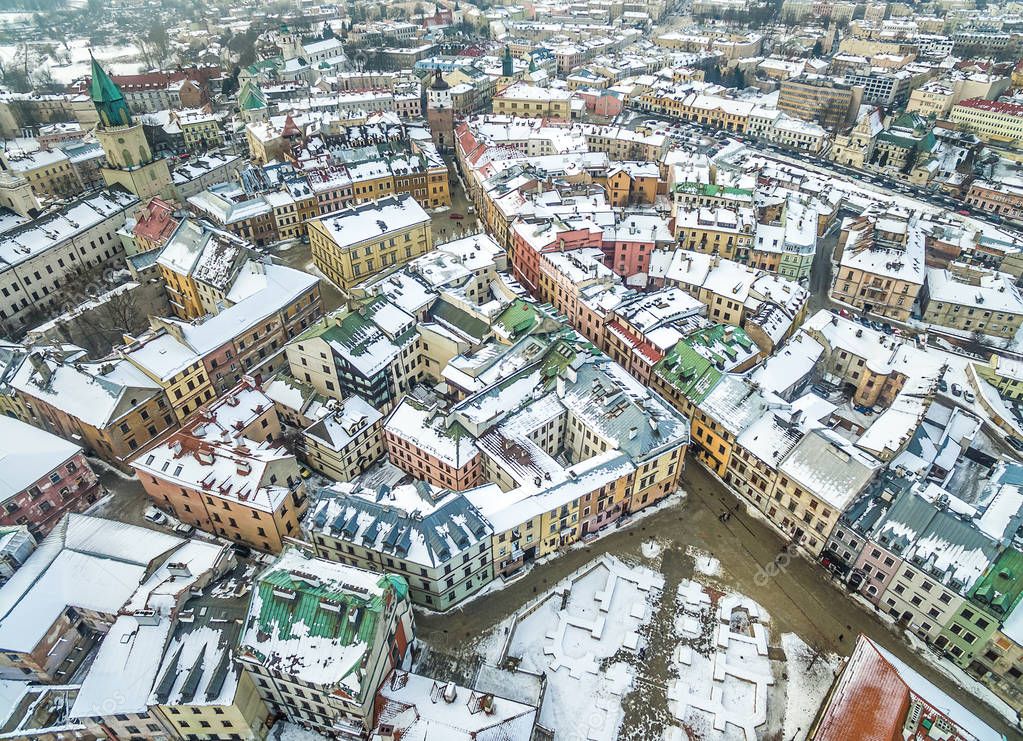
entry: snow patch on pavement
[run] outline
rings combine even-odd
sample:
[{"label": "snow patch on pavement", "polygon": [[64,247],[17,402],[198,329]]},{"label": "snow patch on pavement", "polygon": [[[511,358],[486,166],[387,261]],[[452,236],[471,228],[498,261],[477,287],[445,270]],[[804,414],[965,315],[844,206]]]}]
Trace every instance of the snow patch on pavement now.
[{"label": "snow patch on pavement", "polygon": [[663,550],[662,545],[655,540],[650,540],[642,542],[641,546],[641,551],[643,556],[648,559],[655,559],[659,557]]},{"label": "snow patch on pavement", "polygon": [[702,575],[710,577],[716,577],[720,576],[722,571],[720,561],[716,558],[708,553],[692,546],[687,546],[686,553],[694,559],[694,568],[696,572]]},{"label": "snow patch on pavement", "polygon": [[781,644],[787,659],[787,677],[786,700],[783,737],[791,741],[803,741],[807,736],[809,728],[834,679],[842,660],[839,655],[832,653],[827,654],[816,651],[793,633],[786,633],[781,636]]},{"label": "snow patch on pavement", "polygon": [[616,657],[622,652],[638,653],[646,644],[642,631],[660,602],[664,581],[661,575],[645,567],[630,565],[608,554],[586,565],[555,585],[551,590],[518,611],[507,649],[507,656],[519,658],[522,670],[546,674],[548,681],[540,714],[540,724],[553,730],[558,738],[583,738],[593,741],[611,741],[617,738],[624,716],[622,701],[632,688],[636,669]]}]

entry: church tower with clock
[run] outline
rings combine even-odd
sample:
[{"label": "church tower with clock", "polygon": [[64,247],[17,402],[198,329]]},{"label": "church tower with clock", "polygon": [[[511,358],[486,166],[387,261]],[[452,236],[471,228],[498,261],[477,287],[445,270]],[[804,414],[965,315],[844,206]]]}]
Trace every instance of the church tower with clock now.
[{"label": "church tower with clock", "polygon": [[139,197],[143,204],[156,195],[172,200],[175,196],[167,161],[154,157],[141,124],[135,121],[122,92],[93,57],[90,95],[100,117],[95,133],[106,156],[106,166],[102,168],[102,176],[108,186],[118,184]]}]

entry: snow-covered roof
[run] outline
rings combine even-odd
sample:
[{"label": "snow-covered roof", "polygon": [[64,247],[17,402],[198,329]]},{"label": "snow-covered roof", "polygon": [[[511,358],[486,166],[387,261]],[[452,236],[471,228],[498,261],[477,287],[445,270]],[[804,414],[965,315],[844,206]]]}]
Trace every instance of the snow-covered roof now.
[{"label": "snow-covered roof", "polygon": [[23,491],[61,466],[82,450],[79,446],[43,430],[7,416],[0,416],[0,504]]},{"label": "snow-covered roof", "polygon": [[818,429],[807,434],[779,466],[779,472],[789,477],[809,493],[840,512],[861,493],[880,467],[879,461],[846,441],[831,430]]},{"label": "snow-covered roof", "polygon": [[145,713],[148,709],[148,699],[159,668],[163,653],[173,622],[168,616],[157,616],[153,618],[142,618],[131,615],[120,615],[108,630],[98,651],[88,670],[70,714],[72,718],[81,718],[132,713]]},{"label": "snow-covered roof", "polygon": [[459,469],[471,462],[480,453],[470,434],[459,423],[449,424],[440,410],[427,407],[406,395],[385,422],[385,430],[399,438],[408,439],[418,448],[433,456],[443,463]]},{"label": "snow-covered roof", "polygon": [[997,272],[986,272],[977,276],[971,281],[961,279],[947,269],[927,268],[928,300],[975,308],[984,311],[1023,314],[1023,301],[1011,275]]},{"label": "snow-covered roof", "polygon": [[373,201],[349,207],[318,219],[329,236],[342,250],[372,240],[381,240],[385,236],[430,223],[430,217],[410,194],[402,194],[397,196],[390,196]]},{"label": "snow-covered roof", "polygon": [[[275,672],[320,686],[331,687],[360,698],[364,691],[377,689],[363,687],[364,665],[370,653],[384,648],[376,644],[377,626],[384,616],[385,593],[398,591],[402,597],[408,587],[400,576],[382,574],[308,556],[293,548],[288,548],[258,577],[239,644],[239,652],[243,660],[256,662]],[[337,617],[330,620],[315,619],[324,610]]]},{"label": "snow-covered roof", "polygon": [[123,214],[139,202],[136,196],[125,191],[117,190],[103,190],[60,209],[13,228],[0,235],[0,268],[16,265],[91,230],[109,219],[123,218]]},{"label": "snow-covered roof", "polygon": [[11,386],[30,397],[37,397],[87,424],[101,429],[162,392],[161,386],[126,360],[117,359],[100,362],[75,362],[69,359],[61,360],[53,354],[40,355],[40,366],[48,370],[43,374],[30,362],[23,363],[11,380]]},{"label": "snow-covered roof", "polygon": [[431,741],[438,738],[447,741],[471,741],[488,738],[510,741],[526,741],[532,736],[536,715],[536,707],[508,699],[490,696],[488,712],[478,711],[484,693],[463,687],[454,687],[454,699],[449,702],[446,696],[438,701],[435,693],[436,681],[432,678],[404,672],[385,682],[378,691],[381,702],[378,723],[389,725],[401,734],[402,741]]},{"label": "snow-covered roof", "polygon": [[337,451],[342,450],[364,431],[382,419],[382,414],[359,396],[353,395],[346,398],[337,406],[332,406],[330,400],[322,410],[322,415],[302,433]]},{"label": "snow-covered roof", "polygon": [[0,649],[21,652],[33,651],[68,606],[114,616],[126,604],[143,582],[153,561],[173,551],[184,543],[182,539],[134,525],[75,514],[64,518],[0,590]]},{"label": "snow-covered roof", "polygon": [[403,560],[433,568],[441,566],[464,553],[476,553],[480,543],[488,540],[491,532],[490,525],[462,493],[440,490],[422,482],[394,487],[384,485],[374,489],[366,489],[350,483],[340,483],[320,491],[318,500],[306,518],[305,525],[312,531],[379,552],[387,553]]}]

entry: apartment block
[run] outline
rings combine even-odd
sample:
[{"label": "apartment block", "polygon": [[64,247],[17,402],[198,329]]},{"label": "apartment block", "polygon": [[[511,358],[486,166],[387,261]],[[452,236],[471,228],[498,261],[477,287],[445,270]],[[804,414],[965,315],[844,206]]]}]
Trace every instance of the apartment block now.
[{"label": "apartment block", "polygon": [[29,325],[62,310],[75,281],[115,264],[124,255],[124,248],[117,233],[139,202],[135,196],[118,190],[103,190],[32,221],[15,227],[0,235],[0,326],[7,335],[16,335]]},{"label": "apartment block", "polygon": [[998,181],[974,180],[971,184],[964,201],[973,208],[1007,218],[1018,220],[1023,219],[1023,183],[1019,182],[1014,177]]},{"label": "apartment block", "polygon": [[784,80],[780,83],[779,109],[799,119],[816,123],[830,130],[841,130],[853,123],[863,95],[862,89],[831,78],[812,75],[803,75],[798,77]]},{"label": "apartment block", "polygon": [[328,399],[318,419],[303,430],[304,460],[313,469],[334,480],[341,481],[352,481],[384,454],[382,427],[383,414],[358,396],[350,396],[339,402],[335,399]]},{"label": "apartment block", "polygon": [[331,281],[346,291],[367,278],[389,267],[403,264],[433,248],[433,239],[430,218],[412,196],[403,194],[348,208],[333,214],[310,221],[308,226],[313,262]]},{"label": "apartment block", "polygon": [[298,381],[309,385],[325,397],[341,400],[355,394],[375,408],[388,411],[424,372],[420,349],[422,340],[416,329],[417,319],[380,296],[363,302],[353,310],[343,308],[330,314],[288,343],[284,350],[291,375]]},{"label": "apartment block", "polygon": [[27,527],[30,533],[37,538],[44,536],[68,513],[82,511],[99,498],[100,486],[98,479],[78,445],[21,421],[0,415],[0,460],[4,461],[4,474],[0,490],[0,526],[18,525]]},{"label": "apartment block", "polygon": [[46,201],[77,196],[86,189],[77,174],[71,160],[66,153],[59,148],[41,148],[28,151],[10,147],[0,154],[4,170],[21,177],[27,181],[36,197]]},{"label": "apartment block", "polygon": [[565,90],[538,87],[521,82],[516,82],[495,95],[492,100],[493,114],[502,115],[556,119],[567,121],[571,118],[572,92]]},{"label": "apartment block", "polygon": [[150,329],[136,337],[127,345],[116,348],[116,352],[164,389],[176,415],[183,420],[201,406],[234,386],[247,374],[268,377],[285,365],[284,346],[323,316],[317,278],[304,272],[254,259],[246,259],[226,294],[225,305],[218,305],[218,312],[197,322],[187,322],[180,319],[150,317]]},{"label": "apartment block", "polygon": [[1023,139],[1023,105],[1006,102],[988,100],[981,98],[973,98],[959,102],[952,107],[949,117],[950,121],[975,134],[985,141],[997,144],[1013,145]]},{"label": "apartment block", "polygon": [[1023,300],[1011,275],[965,265],[961,263],[952,263],[949,269],[928,268],[927,281],[921,296],[922,321],[968,333],[977,333],[1004,338],[1013,338],[1023,323]]},{"label": "apartment block", "polygon": [[398,574],[408,582],[410,601],[430,610],[446,610],[477,593],[492,581],[491,526],[464,495],[418,481],[412,484],[366,488],[353,484],[340,483],[321,491],[307,518],[308,538],[317,557],[368,569],[378,569]]},{"label": "apartment block", "polygon": [[[254,682],[260,696],[274,715],[326,732],[364,738],[376,723],[376,695],[385,678],[402,660],[415,635],[407,583],[400,576],[361,569],[308,556],[290,547],[257,577],[238,647],[239,660]],[[309,652],[310,640],[318,646],[314,655]]]},{"label": "apartment block", "polygon": [[162,387],[125,359],[91,362],[83,359],[84,353],[71,352],[66,348],[50,348],[32,351],[13,374],[10,383],[26,421],[63,438],[81,440],[84,448],[122,470],[128,470],[128,461],[140,449],[178,425],[178,419]]},{"label": "apartment block", "polygon": [[679,239],[679,244],[685,249],[710,254],[715,254],[725,259],[746,262],[753,239],[755,222],[751,208],[737,211],[721,208],[698,208],[677,213],[675,217],[675,232]]},{"label": "apartment block", "polygon": [[862,311],[901,321],[907,320],[925,279],[924,250],[925,235],[916,215],[896,209],[869,208],[863,215],[847,219],[843,222],[840,243],[841,252],[831,289],[831,295],[834,300],[853,306]]},{"label": "apartment block", "polygon": [[180,429],[132,461],[132,465],[147,493],[156,505],[168,511],[177,519],[203,530],[266,552],[280,552],[288,536],[297,537],[301,518],[307,506],[305,488],[295,456],[279,446],[283,431],[274,402],[248,377],[229,393],[191,416]]}]

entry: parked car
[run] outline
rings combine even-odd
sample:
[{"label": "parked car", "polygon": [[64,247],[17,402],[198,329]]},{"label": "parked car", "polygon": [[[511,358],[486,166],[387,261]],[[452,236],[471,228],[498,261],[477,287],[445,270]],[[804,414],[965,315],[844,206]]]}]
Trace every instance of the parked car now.
[{"label": "parked car", "polygon": [[188,536],[194,533],[195,527],[189,524],[180,522],[174,526],[174,532],[181,535]]},{"label": "parked car", "polygon": [[307,479],[311,476],[311,472],[308,468],[304,467],[300,467],[300,475],[302,479]]},{"label": "parked car", "polygon": [[948,384],[943,377],[938,382],[938,388],[940,392],[948,392]]},{"label": "parked car", "polygon": [[166,514],[155,507],[150,506],[146,509],[143,516],[144,519],[149,522],[160,525],[165,525],[169,524],[169,520]]},{"label": "parked car", "polygon": [[873,408],[857,404],[853,406],[856,411],[862,414],[869,415],[873,414],[874,412]]},{"label": "parked car", "polygon": [[452,220],[460,220],[465,219],[463,215],[459,213],[452,213],[449,215]]},{"label": "parked car", "polygon": [[973,392],[967,389],[963,389],[963,398],[966,402],[971,403],[975,402],[976,398]]},{"label": "parked car", "polygon": [[951,391],[954,396],[959,397],[962,393],[962,389],[960,385],[954,382],[951,386]]}]

